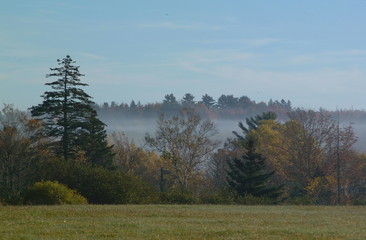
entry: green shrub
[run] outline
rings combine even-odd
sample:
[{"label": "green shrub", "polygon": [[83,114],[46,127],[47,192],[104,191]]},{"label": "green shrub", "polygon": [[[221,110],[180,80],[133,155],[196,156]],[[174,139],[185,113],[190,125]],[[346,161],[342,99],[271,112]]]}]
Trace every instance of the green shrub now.
[{"label": "green shrub", "polygon": [[204,204],[233,204],[234,202],[233,196],[229,194],[231,193],[223,192],[220,192],[216,193],[206,194],[200,197],[201,202]]},{"label": "green shrub", "polygon": [[123,172],[116,170],[108,170],[100,168],[89,168],[85,174],[80,176],[81,178],[79,183],[75,187],[89,199],[91,203],[98,204],[144,204],[157,202],[158,196],[155,190],[150,186],[137,178],[125,175]]},{"label": "green shrub", "polygon": [[155,203],[159,202],[159,196],[156,190],[147,183],[135,177],[129,176],[118,170],[105,169],[101,167],[96,167],[90,164],[84,162],[52,160],[46,163],[44,167],[45,170],[41,175],[43,179],[55,181],[65,184],[71,188],[76,190],[81,194],[88,199],[89,203],[96,204],[140,204]]},{"label": "green shrub", "polygon": [[22,205],[23,201],[23,195],[22,197],[23,192],[9,192],[11,193],[7,193],[7,195],[1,198],[0,201],[0,205]]},{"label": "green shrub", "polygon": [[305,196],[296,197],[294,198],[290,198],[285,201],[286,204],[295,205],[313,205],[315,204],[315,200],[309,196],[305,195]]},{"label": "green shrub", "polygon": [[237,204],[250,205],[266,205],[273,204],[277,203],[276,200],[271,199],[264,197],[257,197],[250,195],[244,195],[246,196],[238,197],[237,197],[235,201]]},{"label": "green shrub", "polygon": [[46,181],[44,182],[37,182],[26,191],[24,199],[25,204],[34,205],[50,205],[71,204],[87,204],[87,200],[79,194],[74,190],[70,189],[66,186],[57,182]]},{"label": "green shrub", "polygon": [[366,199],[364,198],[358,197],[360,198],[356,198],[351,201],[352,203],[352,205],[360,205],[365,206],[366,204]]},{"label": "green shrub", "polygon": [[191,194],[187,192],[181,192],[173,191],[171,192],[164,192],[160,194],[160,199],[161,203],[166,204],[193,204],[198,203],[198,199],[196,198]]}]

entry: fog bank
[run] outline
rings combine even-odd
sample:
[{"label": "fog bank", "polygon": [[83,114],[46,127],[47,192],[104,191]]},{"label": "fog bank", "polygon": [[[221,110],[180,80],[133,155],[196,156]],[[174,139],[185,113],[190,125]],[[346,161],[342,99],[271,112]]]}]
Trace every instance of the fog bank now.
[{"label": "fog bank", "polygon": [[[146,133],[154,134],[157,126],[157,118],[145,118],[125,119],[127,118],[119,119],[109,119],[101,117],[101,120],[107,124],[107,129],[108,133],[117,132],[123,132],[132,140],[139,146],[144,146],[144,138]],[[238,126],[239,121],[243,120],[219,120],[212,120],[216,125],[218,132],[217,139],[224,143],[226,139],[234,136],[232,131],[240,132],[241,130]],[[354,147],[356,151],[361,152],[366,152],[366,122],[359,121],[351,123],[358,140]],[[349,122],[343,122],[345,123],[340,123],[341,127],[346,126],[350,124]]]}]

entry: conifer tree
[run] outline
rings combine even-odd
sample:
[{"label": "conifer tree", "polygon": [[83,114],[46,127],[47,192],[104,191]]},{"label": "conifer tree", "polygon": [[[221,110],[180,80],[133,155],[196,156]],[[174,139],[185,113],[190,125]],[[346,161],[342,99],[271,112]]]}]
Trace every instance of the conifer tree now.
[{"label": "conifer tree", "polygon": [[112,156],[111,147],[107,145],[106,137],[105,124],[97,118],[97,114],[93,107],[94,102],[91,100],[91,96],[84,92],[81,88],[89,85],[80,82],[80,77],[84,75],[79,72],[79,66],[72,65],[75,63],[68,54],[65,58],[56,60],[60,66],[55,68],[50,68],[52,73],[46,75],[46,77],[56,77],[57,80],[44,84],[51,87],[53,91],[46,91],[42,96],[44,100],[41,104],[30,108],[32,116],[42,119],[46,125],[46,134],[54,139],[52,146],[53,151],[58,155],[66,159],[74,158],[81,153],[85,156],[87,161],[106,166],[112,163]]},{"label": "conifer tree", "polygon": [[212,97],[207,94],[206,94],[202,96],[202,101],[199,103],[203,103],[206,107],[210,109],[214,107],[215,105],[215,101]]},{"label": "conifer tree", "polygon": [[239,122],[239,127],[242,131],[244,135],[244,136],[239,135],[236,131],[233,131],[233,133],[238,139],[239,140],[244,140],[250,130],[256,130],[260,124],[261,121],[266,120],[275,120],[277,117],[276,113],[272,112],[265,112],[260,115],[256,115],[255,117],[247,118],[246,119],[246,123],[247,127],[246,128],[242,122]]},{"label": "conifer tree", "polygon": [[234,158],[233,161],[229,161],[228,175],[227,182],[230,188],[236,191],[237,194],[242,197],[247,195],[251,195],[255,197],[264,197],[272,199],[277,199],[281,194],[280,190],[283,186],[276,187],[272,187],[268,185],[269,178],[274,174],[274,171],[266,171],[265,158],[260,154],[255,152],[254,140],[249,137],[246,145],[247,151],[241,158]]}]

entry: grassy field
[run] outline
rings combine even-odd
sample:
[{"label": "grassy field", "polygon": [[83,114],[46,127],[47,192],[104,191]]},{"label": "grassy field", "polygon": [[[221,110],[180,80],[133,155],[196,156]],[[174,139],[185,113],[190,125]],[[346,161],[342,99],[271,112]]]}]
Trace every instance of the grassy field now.
[{"label": "grassy field", "polygon": [[366,207],[328,207],[306,206],[195,206],[130,205],[108,206],[84,205],[82,206],[35,206],[24,207],[0,206],[0,239],[114,239],[254,239],[366,239]]}]

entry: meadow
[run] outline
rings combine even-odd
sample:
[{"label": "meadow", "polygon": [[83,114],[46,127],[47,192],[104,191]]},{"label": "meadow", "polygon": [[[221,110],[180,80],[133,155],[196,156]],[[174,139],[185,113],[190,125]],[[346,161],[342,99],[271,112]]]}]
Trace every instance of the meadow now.
[{"label": "meadow", "polygon": [[66,205],[62,206],[0,206],[0,239],[133,239],[283,239],[366,239],[366,208],[349,206],[330,207],[316,206],[252,206],[164,205]]}]

